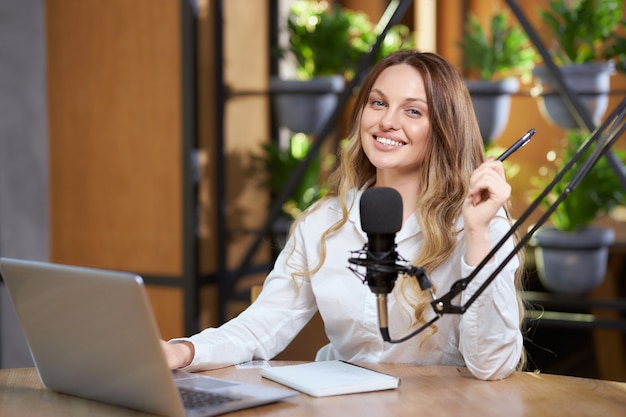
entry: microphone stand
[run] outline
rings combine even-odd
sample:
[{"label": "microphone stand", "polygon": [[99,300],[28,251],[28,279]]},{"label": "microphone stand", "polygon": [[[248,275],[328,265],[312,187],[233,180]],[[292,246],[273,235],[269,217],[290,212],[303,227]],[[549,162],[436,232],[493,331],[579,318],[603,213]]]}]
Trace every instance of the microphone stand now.
[{"label": "microphone stand", "polygon": [[[592,134],[571,159],[514,223],[511,228],[494,246],[486,256],[467,277],[457,280],[446,294],[439,298],[435,298],[431,303],[436,316],[411,333],[399,339],[391,339],[387,327],[379,329],[384,340],[391,343],[400,343],[420,333],[429,327],[445,314],[463,314],[484,291],[508,263],[528,242],[534,234],[548,219],[558,206],[574,189],[587,174],[601,157],[607,152],[626,129],[624,121],[626,114],[626,99],[623,99],[606,119]],[[565,189],[532,227],[520,240],[514,248],[495,269],[464,305],[456,305],[452,303],[453,298],[460,294],[487,264],[496,253],[521,226],[536,209],[551,191],[582,157],[594,142],[599,142],[583,163]],[[413,276],[410,269],[401,271]],[[419,269],[421,275],[423,270]]]}]

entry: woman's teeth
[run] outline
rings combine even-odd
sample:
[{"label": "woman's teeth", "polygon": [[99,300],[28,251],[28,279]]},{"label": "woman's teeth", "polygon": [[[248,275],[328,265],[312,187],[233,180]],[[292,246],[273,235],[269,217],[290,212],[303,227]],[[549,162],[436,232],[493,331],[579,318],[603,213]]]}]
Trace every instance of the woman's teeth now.
[{"label": "woman's teeth", "polygon": [[395,141],[387,138],[376,137],[376,140],[380,143],[387,146],[399,146],[397,147],[404,145],[403,143],[399,141]]}]

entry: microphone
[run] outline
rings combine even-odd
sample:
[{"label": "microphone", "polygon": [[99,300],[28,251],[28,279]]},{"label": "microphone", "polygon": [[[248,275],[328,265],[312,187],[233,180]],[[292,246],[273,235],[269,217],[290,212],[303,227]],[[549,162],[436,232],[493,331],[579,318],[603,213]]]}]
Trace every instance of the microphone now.
[{"label": "microphone", "polygon": [[391,292],[395,283],[398,273],[395,267],[398,256],[396,251],[395,234],[401,229],[402,221],[402,200],[400,194],[395,189],[384,187],[373,187],[364,192],[360,201],[361,227],[368,237],[368,241],[366,245],[366,281],[372,292],[376,294],[387,294]]},{"label": "microphone", "polygon": [[[387,295],[392,291],[399,273],[405,273],[415,277],[423,291],[432,287],[430,281],[422,268],[408,265],[407,261],[396,252],[395,235],[402,227],[402,199],[400,195],[395,189],[386,187],[375,187],[364,191],[360,201],[361,227],[368,237],[368,241],[361,250],[351,252],[356,255],[347,260],[352,264],[366,267],[365,275],[354,268],[348,267],[367,284],[372,292],[377,296],[378,319],[380,331],[385,341],[393,343],[400,342],[392,340],[389,335],[387,309]],[[404,265],[398,264],[397,261],[402,261]]]},{"label": "microphone", "polygon": [[399,272],[395,269],[397,257],[395,235],[401,228],[402,222],[402,200],[400,194],[395,189],[384,187],[374,187],[364,191],[360,201],[361,227],[368,237],[368,241],[366,245],[366,280],[370,289],[377,297],[377,305],[379,328],[383,334],[388,333],[387,296],[393,289]]}]

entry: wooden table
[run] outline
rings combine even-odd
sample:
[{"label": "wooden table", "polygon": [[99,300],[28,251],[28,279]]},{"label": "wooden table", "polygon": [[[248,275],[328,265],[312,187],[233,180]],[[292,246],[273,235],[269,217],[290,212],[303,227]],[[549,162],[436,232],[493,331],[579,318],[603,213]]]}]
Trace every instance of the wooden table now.
[{"label": "wooden table", "polygon": [[[464,368],[446,367],[422,367],[400,364],[366,365],[373,369],[399,376],[401,380],[400,388],[395,390],[320,398],[316,398],[301,394],[289,400],[228,414],[225,416],[242,417],[251,416],[294,417],[352,415],[361,417],[374,416],[503,416],[510,417],[527,416],[558,417],[577,416],[609,417],[626,415],[626,383],[614,382],[554,375],[517,372],[503,381],[480,381],[472,378]],[[51,392],[43,388],[34,369],[0,369],[0,413],[1,417],[24,416],[144,416],[145,414],[117,407]],[[254,383],[276,385],[271,381],[261,378],[259,368],[240,369],[230,367],[205,373],[209,375]],[[288,364],[295,362],[270,362],[274,366]]]}]

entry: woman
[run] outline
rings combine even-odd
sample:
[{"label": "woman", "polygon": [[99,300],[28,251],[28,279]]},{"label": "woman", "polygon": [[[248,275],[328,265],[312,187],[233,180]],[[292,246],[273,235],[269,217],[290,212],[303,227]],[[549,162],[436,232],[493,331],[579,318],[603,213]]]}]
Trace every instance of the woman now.
[{"label": "woman", "polygon": [[[202,370],[235,364],[257,358],[269,359],[282,351],[316,312],[320,312],[330,344],[320,349],[315,360],[339,359],[358,362],[400,362],[417,364],[466,366],[478,379],[499,379],[507,377],[521,362],[523,355],[520,321],[522,306],[517,297],[520,261],[514,257],[464,315],[446,315],[430,330],[397,345],[384,342],[379,333],[375,294],[347,269],[350,251],[362,248],[367,239],[360,226],[359,199],[368,187],[392,187],[401,194],[403,203],[403,224],[396,237],[397,252],[426,270],[438,293],[446,293],[454,281],[468,275],[511,227],[505,207],[511,194],[501,163],[492,159],[484,160],[482,140],[465,84],[455,68],[437,54],[403,50],[386,57],[373,68],[362,85],[354,106],[348,145],[341,153],[339,166],[329,179],[329,194],[299,218],[285,247],[267,278],[260,297],[241,315],[218,328],[207,329],[187,339],[175,339],[163,345],[170,367]],[[415,283],[415,279],[400,277],[388,299],[388,315],[392,335],[410,330],[434,317],[429,298]],[[458,301],[467,300],[513,248],[513,240],[505,244],[476,277]]]}]

